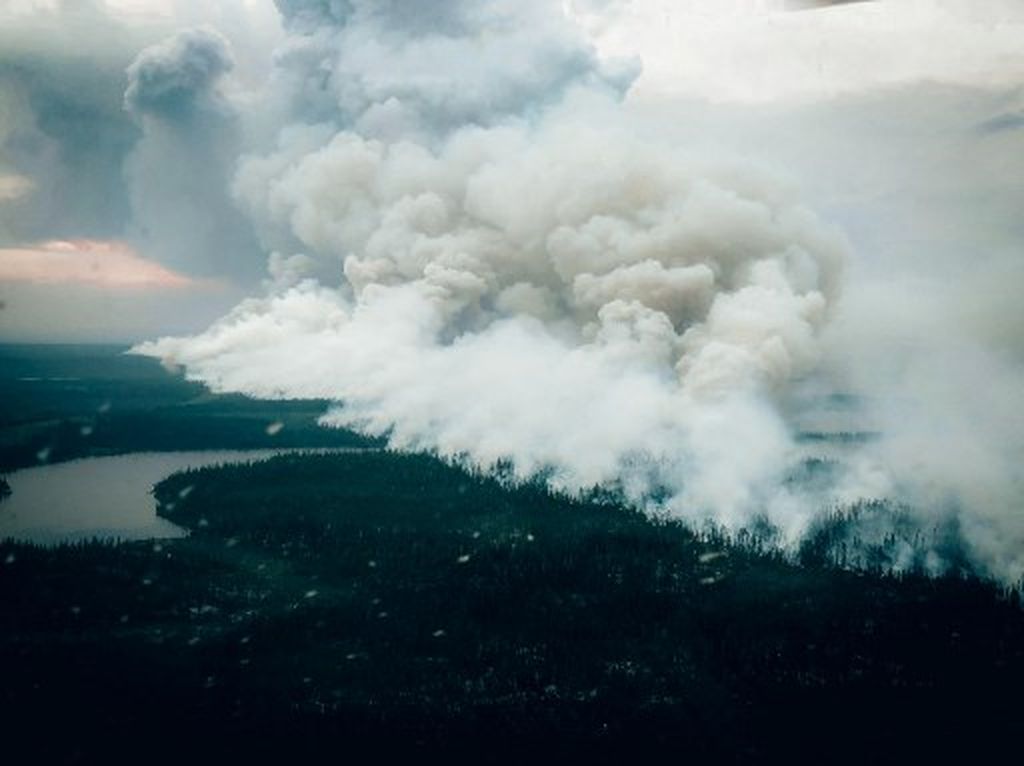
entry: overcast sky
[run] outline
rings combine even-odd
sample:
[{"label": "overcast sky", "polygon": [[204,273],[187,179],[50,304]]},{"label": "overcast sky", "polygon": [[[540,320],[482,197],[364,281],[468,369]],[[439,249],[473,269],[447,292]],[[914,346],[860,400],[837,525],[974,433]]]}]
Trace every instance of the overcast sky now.
[{"label": "overcast sky", "polygon": [[[797,190],[806,203],[843,228],[855,246],[854,270],[885,275],[926,268],[978,283],[977,302],[1020,319],[1021,311],[1007,291],[986,286],[1020,277],[1024,161],[1024,3],[1015,0],[884,0],[796,10],[813,4],[768,0],[571,0],[557,3],[580,26],[603,58],[643,69],[625,96],[625,104],[651,132],[699,152],[728,151],[770,167]],[[293,242],[270,241],[239,198],[236,171],[240,156],[265,150],[279,105],[265,97],[274,49],[286,40],[272,0],[0,0],[0,340],[127,340],[202,328],[264,280],[271,249],[286,257],[302,250]],[[174,47],[166,41],[179,31],[200,27],[210,36]],[[192,62],[184,79],[166,73],[168,60]],[[469,78],[476,62],[460,63]],[[427,16],[408,23],[434,24]]]}]

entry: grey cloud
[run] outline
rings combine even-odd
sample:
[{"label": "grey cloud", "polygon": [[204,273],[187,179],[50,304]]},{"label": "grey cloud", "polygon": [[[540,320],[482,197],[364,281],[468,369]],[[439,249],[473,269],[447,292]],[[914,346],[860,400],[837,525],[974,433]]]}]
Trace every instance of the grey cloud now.
[{"label": "grey cloud", "polygon": [[284,21],[292,29],[299,32],[311,32],[326,24],[342,24],[353,13],[353,5],[347,0],[275,0],[275,4]]},{"label": "grey cloud", "polygon": [[20,179],[21,193],[0,199],[0,244],[15,245],[53,238],[126,238],[147,255],[188,274],[256,280],[265,260],[248,223],[232,203],[228,189],[243,140],[242,126],[233,105],[217,89],[233,63],[229,45],[217,31],[191,28],[167,37],[168,22],[139,27],[122,24],[100,5],[71,4],[18,19],[0,30],[0,174]]},{"label": "grey cloud", "polygon": [[199,28],[185,30],[162,42],[145,49],[127,69],[128,84],[124,94],[125,108],[136,115],[155,114],[168,118],[174,118],[197,109],[213,107],[217,97],[215,88],[219,80],[232,69],[233,61],[228,44],[224,37],[214,30]]},{"label": "grey cloud", "polygon": [[985,134],[992,134],[1001,132],[1018,130],[1024,127],[1024,112],[1011,112],[1000,114],[985,120],[978,125],[978,132]]},{"label": "grey cloud", "polygon": [[217,91],[219,81],[231,68],[232,57],[227,41],[213,29],[184,29],[168,39],[144,49],[127,69],[128,85],[124,98],[126,106],[141,120],[142,136],[125,161],[125,174],[130,194],[132,214],[128,230],[129,238],[143,250],[166,264],[200,276],[228,275],[254,281],[264,268],[264,259],[250,223],[240,214],[228,191],[243,139],[236,111]]},{"label": "grey cloud", "polygon": [[31,190],[19,199],[0,201],[0,243],[10,244],[52,237],[109,237],[117,234],[128,212],[128,199],[120,179],[120,163],[138,136],[138,129],[121,109],[122,73],[132,56],[131,41],[112,32],[101,16],[77,15],[66,34],[80,33],[89,42],[95,35],[105,38],[105,46],[89,43],[75,47],[55,39],[48,27],[12,25],[0,31],[0,172],[22,175],[31,183]]},{"label": "grey cloud", "polygon": [[414,36],[428,33],[458,34],[465,31],[473,19],[487,4],[465,0],[450,0],[446,2],[426,3],[414,0],[275,0],[276,5],[286,23],[294,30],[304,33],[314,32],[326,25],[339,27],[349,23],[364,23],[375,21],[387,26],[381,30],[388,33],[403,32]]},{"label": "grey cloud", "polygon": [[515,3],[504,0],[483,4],[461,0],[427,4],[401,0],[379,3],[355,0],[351,3],[287,2],[278,3],[291,28],[300,32],[284,45],[278,76],[295,97],[293,105],[305,105],[310,111],[296,116],[307,121],[330,119],[340,126],[353,126],[364,120],[364,131],[394,132],[393,123],[414,124],[422,130],[437,134],[468,123],[487,125],[506,118],[531,113],[559,100],[574,85],[604,89],[621,96],[638,72],[635,62],[603,62],[549,1],[528,0]]}]

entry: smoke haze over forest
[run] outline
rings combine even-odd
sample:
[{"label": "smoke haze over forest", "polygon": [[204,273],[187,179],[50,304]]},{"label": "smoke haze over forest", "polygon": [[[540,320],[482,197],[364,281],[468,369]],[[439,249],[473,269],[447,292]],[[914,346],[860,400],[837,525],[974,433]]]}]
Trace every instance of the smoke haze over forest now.
[{"label": "smoke haze over forest", "polygon": [[[387,437],[399,449],[432,451],[483,469],[545,478],[558,489],[607,488],[651,512],[737,530],[767,521],[791,547],[830,510],[880,498],[904,507],[932,540],[927,566],[941,573],[952,545],[985,574],[1011,583],[1024,575],[1024,311],[1020,303],[1024,153],[1024,5],[1006,0],[882,0],[794,12],[789,2],[622,0],[439,2],[344,0],[154,3],[14,2],[0,8],[0,327],[4,340],[125,338],[214,389],[258,397],[330,399],[324,422]],[[810,460],[825,465],[814,481],[796,481]]]}]

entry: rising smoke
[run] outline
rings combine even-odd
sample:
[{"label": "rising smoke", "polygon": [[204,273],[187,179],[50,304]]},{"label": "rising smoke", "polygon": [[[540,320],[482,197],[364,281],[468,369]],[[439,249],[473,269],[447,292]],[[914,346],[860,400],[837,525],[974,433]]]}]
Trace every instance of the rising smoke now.
[{"label": "rising smoke", "polygon": [[[387,436],[396,449],[427,450],[489,470],[505,468],[521,479],[541,475],[559,490],[610,487],[644,509],[735,531],[768,521],[788,546],[800,540],[830,506],[883,496],[911,506],[925,525],[952,517],[979,569],[999,578],[1019,578],[1024,560],[1024,523],[1018,521],[1020,423],[1003,418],[1021,400],[1014,363],[992,371],[998,410],[977,406],[993,427],[964,408],[962,380],[934,386],[892,415],[893,388],[944,376],[955,362],[925,353],[880,385],[850,371],[846,351],[872,344],[842,297],[844,265],[853,257],[845,238],[763,169],[726,157],[692,156],[678,143],[652,140],[620,106],[638,66],[601,58],[554,2],[530,2],[277,0],[287,32],[262,102],[264,115],[231,179],[231,191],[271,256],[266,295],[247,300],[203,334],[142,344],[136,351],[172,361],[214,389],[265,397],[322,397],[336,402],[323,422]],[[189,32],[142,54],[132,68],[126,103],[151,129],[181,131],[181,120],[232,118],[214,86],[231,65],[227,47],[210,32]],[[883,438],[850,441],[825,482],[793,481],[810,456],[803,422],[835,393],[855,384],[872,397],[852,417],[878,417]],[[950,413],[942,437],[962,439],[967,457],[934,448],[928,426],[940,411]],[[975,354],[970,364],[993,368],[991,356]]]},{"label": "rising smoke", "polygon": [[[211,28],[187,29],[162,42],[145,48],[127,69],[128,85],[124,95],[124,109],[139,124],[142,134],[125,161],[124,168],[132,210],[130,235],[151,255],[166,264],[208,277],[226,271],[243,277],[258,278],[259,261],[250,255],[259,248],[252,230],[231,199],[228,190],[240,149],[241,130],[235,110],[217,88],[222,80],[235,65],[227,40]],[[205,250],[220,254],[216,261],[205,262],[194,255]]]}]

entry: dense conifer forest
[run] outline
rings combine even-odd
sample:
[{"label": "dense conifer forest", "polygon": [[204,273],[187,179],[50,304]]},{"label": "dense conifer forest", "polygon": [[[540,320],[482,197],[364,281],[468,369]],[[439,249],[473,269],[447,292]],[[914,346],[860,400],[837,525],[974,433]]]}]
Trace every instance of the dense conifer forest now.
[{"label": "dense conifer forest", "polygon": [[24,346],[0,346],[0,472],[77,458],[145,451],[365,446],[373,442],[346,430],[321,428],[316,421],[328,406],[324,401],[255,401],[239,396],[216,395],[165,370],[155,360],[127,355],[124,346]]},{"label": "dense conifer forest", "polygon": [[[341,455],[286,455],[261,463],[182,472],[157,485],[160,514],[192,531],[187,539],[117,545],[102,541],[49,549],[6,543],[0,549],[0,666],[4,720],[18,745],[49,760],[86,761],[138,751],[159,760],[201,756],[265,758],[427,755],[480,762],[584,756],[597,763],[657,755],[732,762],[789,759],[846,762],[892,757],[971,757],[1012,737],[1022,720],[1017,700],[1024,676],[1024,618],[1015,593],[969,577],[841,569],[813,552],[791,556],[658,521],[607,502],[557,497],[536,486],[512,488],[427,457],[372,451]],[[62,737],[49,731],[60,720]]]}]

